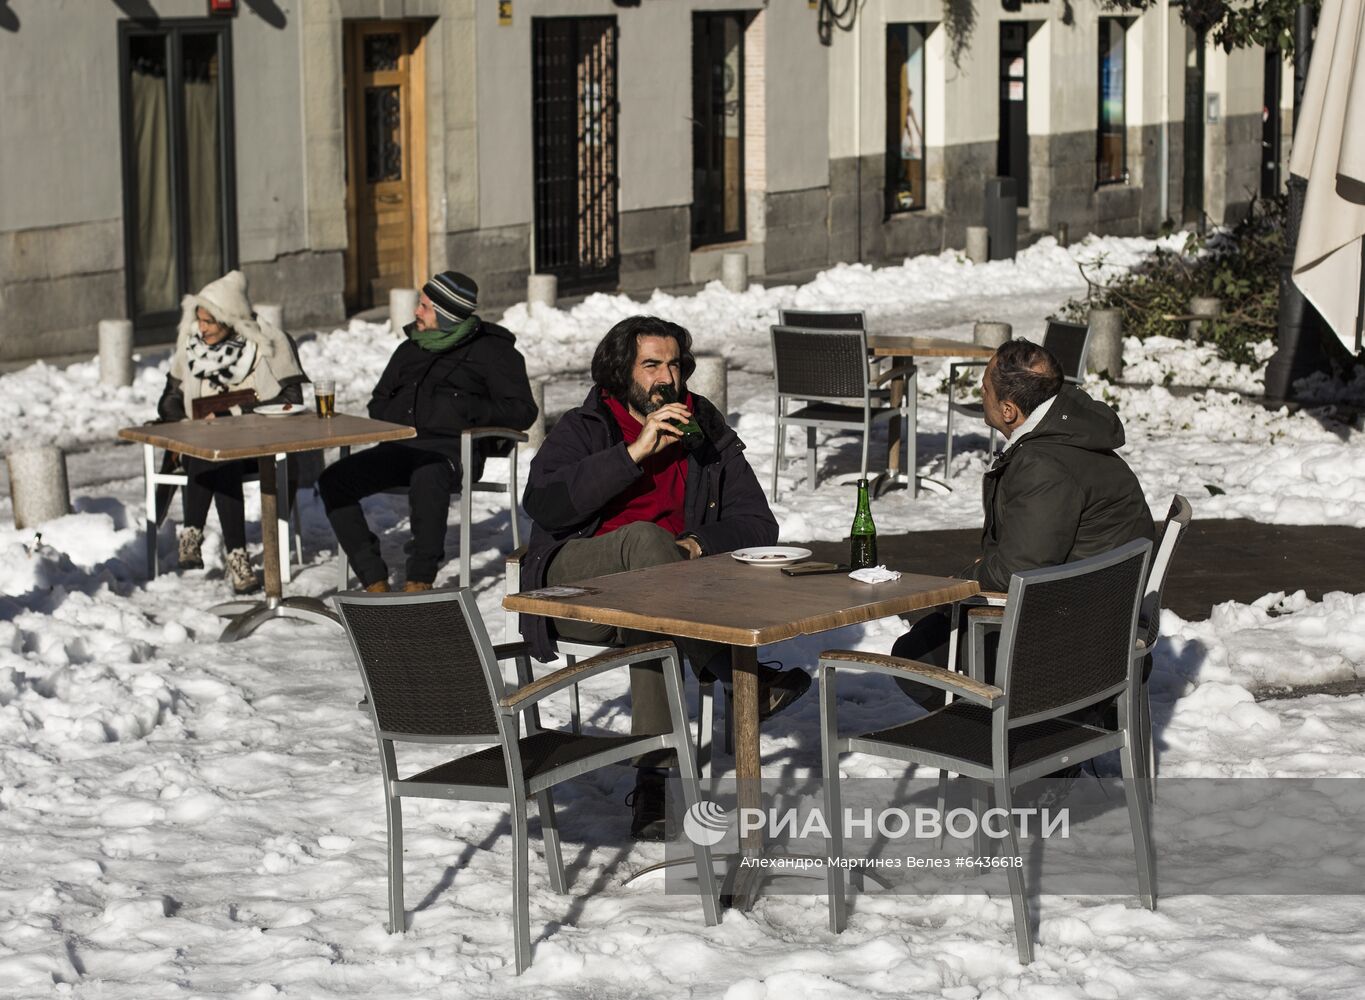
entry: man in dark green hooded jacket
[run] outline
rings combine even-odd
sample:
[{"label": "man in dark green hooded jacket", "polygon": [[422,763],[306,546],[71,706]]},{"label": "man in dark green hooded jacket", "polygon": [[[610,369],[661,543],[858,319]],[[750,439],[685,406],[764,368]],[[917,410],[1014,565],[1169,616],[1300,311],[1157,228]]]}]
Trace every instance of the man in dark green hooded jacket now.
[{"label": "man in dark green hooded jacket", "polygon": [[[1137,538],[1155,539],[1155,526],[1136,476],[1116,452],[1125,442],[1123,426],[1113,409],[1064,381],[1057,360],[1045,349],[1022,339],[1005,343],[985,369],[982,386],[986,422],[1006,436],[1007,447],[983,478],[984,519],[980,559],[956,575],[978,580],[985,591],[1006,591],[1013,572],[1059,565],[1097,555]],[[950,619],[946,612],[929,615],[896,642],[893,654],[946,667]],[[936,707],[943,702],[942,692],[909,683],[901,685],[925,707]]]}]

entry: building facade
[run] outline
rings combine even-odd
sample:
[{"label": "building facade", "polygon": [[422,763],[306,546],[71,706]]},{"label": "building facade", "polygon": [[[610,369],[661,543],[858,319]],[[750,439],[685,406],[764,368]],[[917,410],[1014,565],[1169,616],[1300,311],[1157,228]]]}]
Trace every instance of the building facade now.
[{"label": "building facade", "polygon": [[284,302],[291,326],[334,321],[448,266],[474,274],[490,306],[520,300],[530,272],[557,274],[563,293],[684,286],[718,277],[723,252],[743,250],[756,277],[793,278],[838,261],[884,262],[963,245],[965,226],[981,223],[988,178],[1014,179],[1021,233],[1154,232],[1164,223],[1231,222],[1284,177],[1282,61],[1254,49],[1227,53],[1193,36],[1170,8],[1119,18],[1092,4],[980,2],[971,43],[954,59],[940,0],[866,0],[822,33],[821,0],[44,0],[0,18],[0,361],[91,350],[99,318],[132,317],[142,344],[166,341],[181,297],[234,266],[248,273],[254,300]]}]

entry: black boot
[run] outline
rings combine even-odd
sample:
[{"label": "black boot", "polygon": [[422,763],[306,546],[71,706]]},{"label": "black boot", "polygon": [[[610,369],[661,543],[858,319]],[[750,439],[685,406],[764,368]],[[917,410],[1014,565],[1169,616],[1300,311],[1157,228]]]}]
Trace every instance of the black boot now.
[{"label": "black boot", "polygon": [[635,789],[627,796],[626,802],[632,809],[631,835],[635,840],[661,842],[668,838],[666,822],[666,781],[667,771],[660,768],[642,767],[637,769]]}]

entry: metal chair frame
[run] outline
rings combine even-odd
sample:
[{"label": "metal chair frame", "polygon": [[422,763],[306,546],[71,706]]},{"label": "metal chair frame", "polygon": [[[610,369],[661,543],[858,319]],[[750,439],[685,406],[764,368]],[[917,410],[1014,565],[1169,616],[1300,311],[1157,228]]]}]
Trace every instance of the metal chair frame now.
[{"label": "metal chair frame", "polygon": [[[712,773],[714,732],[716,725],[715,698],[716,682],[705,683],[698,679],[699,701],[695,740],[698,767],[702,779],[710,780]],[[601,654],[616,648],[560,638],[556,642],[557,648],[569,667],[573,667],[579,660]],[[521,592],[520,563],[525,554],[525,548],[519,548],[506,557],[504,576],[504,595],[510,595]],[[570,733],[582,733],[582,717],[579,686],[574,683],[569,689]],[[505,616],[504,634],[506,643],[520,642],[520,613],[508,611]],[[725,751],[733,754],[733,734],[730,721],[733,717],[730,704],[731,698],[726,697],[727,714],[722,721]]]},{"label": "metal chair frame", "polygon": [[[814,490],[817,484],[816,430],[858,430],[863,434],[859,478],[866,478],[872,424],[877,421],[899,419],[903,422],[902,442],[907,441],[910,433],[908,399],[895,408],[884,404],[884,386],[893,380],[905,377],[914,371],[913,365],[902,365],[875,372],[869,364],[866,330],[814,330],[776,325],[770,329],[775,385],[775,454],[770,498],[776,501],[779,475],[784,462],[786,427],[805,427],[807,435],[807,488]],[[803,378],[793,374],[783,362],[783,352],[790,352],[802,339],[809,342],[801,346],[828,357],[831,365],[812,382],[809,372]],[[787,410],[793,399],[809,404],[793,412]],[[853,371],[854,358],[859,368]]]},{"label": "metal chair frame", "polygon": [[[302,546],[293,496],[288,483],[288,454],[281,453],[274,455],[277,501],[277,520],[276,527],[281,583],[289,583],[292,578],[291,539],[294,557],[302,564]],[[188,487],[188,474],[184,472],[168,473],[161,472],[157,464],[156,447],[150,444],[143,444],[143,458],[146,514],[144,523],[146,542],[148,578],[153,580],[159,575],[158,528],[156,517],[156,494],[158,485],[179,486],[182,490]],[[253,472],[244,476],[244,482],[258,482],[257,476]],[[263,530],[263,542],[268,534]]]},{"label": "metal chair frame", "polygon": [[778,313],[780,326],[814,330],[867,330],[866,316],[863,311],[842,311],[779,309]]},{"label": "metal chair frame", "polygon": [[[1087,359],[1093,332],[1089,326],[1049,318],[1045,331],[1042,346],[1057,356],[1062,365],[1064,381],[1078,385],[1084,381]],[[953,361],[949,365],[944,477],[951,478],[951,461],[953,453],[953,425],[955,412],[981,420],[985,420],[982,403],[958,402],[954,399],[957,373],[959,369],[987,366],[988,360]],[[996,445],[996,429],[990,428],[989,453],[993,455]],[[1073,345],[1080,338],[1079,351]]]},{"label": "metal chair frame", "polygon": [[[842,816],[838,766],[839,753],[858,752],[951,771],[990,787],[995,807],[1010,812],[1012,788],[1116,749],[1120,751],[1125,797],[1135,849],[1139,896],[1146,907],[1156,909],[1155,856],[1151,838],[1148,793],[1141,787],[1147,779],[1140,735],[1141,662],[1147,647],[1136,640],[1152,544],[1144,539],[1125,544],[1108,553],[1062,566],[1016,573],[1011,579],[997,662],[997,683],[993,685],[927,664],[886,655],[844,650],[825,651],[820,658],[821,726],[826,817]],[[1049,626],[1062,630],[1127,625],[1127,645],[1114,648],[1116,660],[1103,668],[1109,674],[1122,672],[1123,680],[1098,690],[1077,688],[1073,699],[1054,692],[1044,707],[1026,701],[1027,708],[1011,709],[1015,645],[1026,615],[1034,614],[1025,598],[1032,588],[1107,573],[1132,574],[1132,599],[1107,608],[1042,606],[1049,614]],[[991,731],[991,765],[941,749],[916,746],[913,735],[918,723],[954,709],[952,705],[895,729],[897,740],[888,739],[889,729],[850,738],[838,735],[836,671],[851,668],[907,678],[946,692],[989,711]],[[1076,743],[1016,766],[1011,763],[1011,734],[1022,728],[1050,721],[1117,696],[1119,700],[1119,725],[1114,731],[1070,721]],[[1024,965],[1032,961],[1032,941],[1022,868],[1008,867],[1007,872],[1011,894],[1018,958]],[[848,913],[843,872],[837,865],[826,867],[831,931],[838,933],[846,926]],[[832,858],[843,854],[842,824],[831,823],[827,851]],[[1012,857],[1020,854],[1014,823],[1009,823],[1004,847]],[[984,668],[978,643],[972,643],[973,672]],[[1093,675],[1096,665],[1085,665]]]},{"label": "metal chair frame", "polygon": [[[521,548],[521,535],[518,482],[518,451],[516,445],[528,441],[527,433],[509,428],[497,427],[480,427],[465,429],[461,435],[461,486],[458,499],[460,523],[459,587],[470,587],[472,577],[472,498],[474,493],[503,493],[509,496],[512,548],[516,550]],[[506,457],[509,464],[508,483],[502,483],[484,480],[473,480],[472,473],[475,443],[484,439],[499,439],[513,442],[512,448]],[[346,552],[338,547],[339,575],[339,588],[346,591],[351,585],[351,574]],[[388,492],[406,496],[406,489]],[[349,449],[341,448],[342,458],[349,454]]]},{"label": "metal chair frame", "polygon": [[[558,784],[652,750],[671,749],[679,760],[684,798],[689,809],[701,795],[688,732],[676,646],[670,642],[654,642],[598,655],[533,681],[525,643],[491,644],[472,591],[443,589],[411,594],[345,593],[332,598],[362,673],[379,750],[387,821],[389,933],[404,932],[402,798],[417,797],[506,803],[512,807],[515,963],[518,975],[530,966],[532,958],[529,916],[528,800],[537,801],[552,889],[563,895],[567,890],[551,791]],[[668,733],[641,737],[568,735],[540,728],[539,702],[572,684],[643,660],[662,660],[672,726]],[[388,660],[393,624],[372,619],[368,611],[429,605],[432,616],[449,615],[441,624],[466,628],[479,662],[450,661],[448,679],[432,676],[431,663],[418,664],[403,683],[419,692],[436,684],[450,691],[486,685],[488,700],[486,716],[477,706],[422,705],[423,728],[386,728],[381,720],[402,718],[409,708],[390,702],[392,675],[379,687],[371,681],[376,671],[406,673],[405,662]],[[491,744],[489,748],[403,778],[399,775],[395,743],[448,745]],[[693,844],[706,925],[720,922],[719,903],[709,847]],[[500,756],[506,775],[500,783],[449,780],[462,774],[468,778]],[[385,654],[377,663],[367,658],[359,634],[368,630]],[[499,663],[514,658],[519,687],[507,688]],[[428,635],[413,636],[409,628],[403,636],[410,642]],[[524,717],[527,736],[520,736]]]}]

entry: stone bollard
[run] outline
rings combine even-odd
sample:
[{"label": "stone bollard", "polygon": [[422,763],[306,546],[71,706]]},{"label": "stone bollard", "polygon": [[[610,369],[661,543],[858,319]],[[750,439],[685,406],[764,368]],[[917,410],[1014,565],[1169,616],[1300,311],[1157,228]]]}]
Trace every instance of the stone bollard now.
[{"label": "stone bollard", "polygon": [[[1193,297],[1189,303],[1190,315],[1213,318],[1221,315],[1222,300],[1218,298],[1204,297]],[[1191,341],[1198,343],[1206,340],[1207,320],[1199,319],[1189,320],[1187,327],[1188,336]]]},{"label": "stone bollard", "polygon": [[415,316],[419,294],[417,289],[400,289],[396,288],[389,291],[389,309],[391,330],[395,335],[400,334],[407,325],[415,321]]},{"label": "stone bollard", "polygon": [[965,252],[968,260],[975,264],[987,263],[989,246],[987,226],[966,226],[966,247]]},{"label": "stone bollard", "polygon": [[988,321],[977,321],[973,329],[973,343],[978,346],[988,347],[998,349],[1012,338],[1012,326],[1008,323]]},{"label": "stone bollard", "polygon": [[47,446],[14,450],[6,454],[15,529],[22,529],[35,527],[47,521],[67,515],[70,511],[69,491],[65,455],[59,447]]},{"label": "stone bollard", "polygon": [[1069,246],[1069,225],[1065,222],[1059,222],[1056,227],[1056,232],[1055,237],[1059,246],[1063,248]]},{"label": "stone bollard", "polygon": [[728,421],[728,376],[726,358],[718,355],[697,355],[696,360],[696,368],[688,381],[688,390],[709,399]]},{"label": "stone bollard", "polygon": [[98,329],[100,383],[115,386],[130,386],[133,381],[134,370],[132,354],[133,348],[133,325],[128,319],[99,320]]},{"label": "stone bollard", "polygon": [[532,397],[537,409],[537,415],[533,423],[526,430],[529,439],[522,445],[529,449],[538,449],[545,439],[546,433],[545,390],[545,381],[538,380],[531,383]]},{"label": "stone bollard", "polygon": [[259,303],[254,307],[258,320],[269,324],[280,331],[284,331],[284,312],[282,304],[268,303]]},{"label": "stone bollard", "polygon": [[557,299],[557,277],[552,274],[542,274],[534,273],[527,276],[527,299],[528,307],[538,304],[551,308],[555,307]]},{"label": "stone bollard", "polygon": [[1122,377],[1123,365],[1123,327],[1121,310],[1112,308],[1089,310],[1090,342],[1087,360],[1087,370],[1107,378],[1110,382],[1116,382]]},{"label": "stone bollard", "polygon": [[730,251],[722,253],[721,270],[721,280],[724,287],[733,292],[745,292],[748,287],[748,257],[746,253],[735,251]]}]

